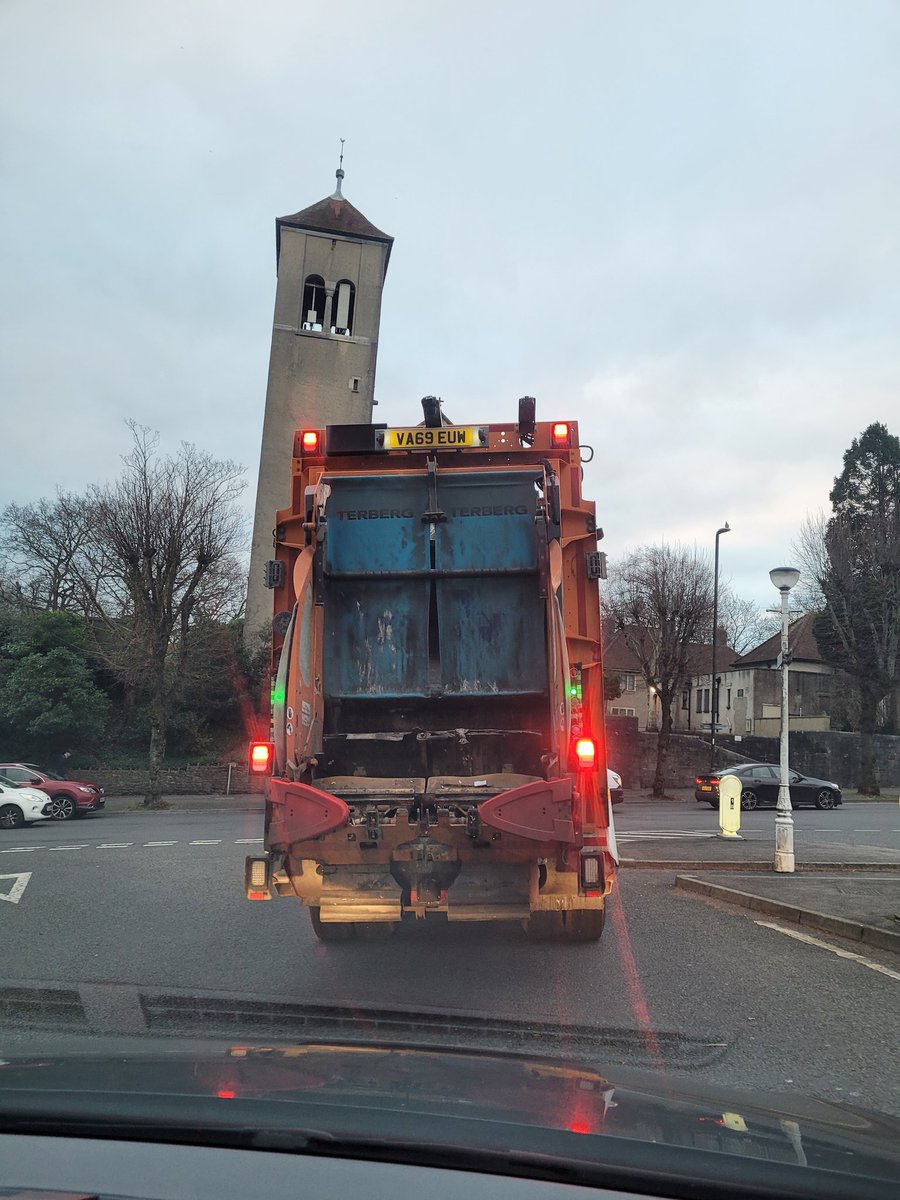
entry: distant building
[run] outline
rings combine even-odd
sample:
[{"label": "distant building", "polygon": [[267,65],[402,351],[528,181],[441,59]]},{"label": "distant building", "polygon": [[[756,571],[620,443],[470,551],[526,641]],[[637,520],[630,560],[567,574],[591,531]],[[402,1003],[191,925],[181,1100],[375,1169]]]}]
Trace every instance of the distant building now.
[{"label": "distant building", "polygon": [[[660,725],[660,701],[655,687],[647,683],[640,661],[629,646],[625,631],[608,632],[604,650],[604,668],[608,676],[616,676],[619,682],[620,696],[607,700],[606,711],[608,716],[624,716],[637,718],[640,731],[656,731]],[[688,646],[688,666],[685,679],[678,686],[672,709],[673,730],[680,731],[710,732],[712,699],[710,678],[712,646],[698,643]],[[724,643],[722,630],[717,648],[717,677],[723,679],[719,664],[724,667],[735,658],[735,651]],[[719,727],[723,727],[723,698],[720,694]]]},{"label": "distant building", "polygon": [[[720,721],[724,711],[729,714],[731,731],[737,735],[778,736],[781,724],[781,678],[776,663],[781,650],[780,631],[747,653],[733,659],[721,676]],[[831,726],[831,710],[835,673],[822,659],[813,632],[814,614],[808,614],[791,623],[789,630],[789,647],[792,657],[789,672],[789,728],[793,730],[828,730]],[[721,696],[725,697],[727,707],[723,705]]]},{"label": "distant building", "polygon": [[298,213],[276,219],[277,285],[252,545],[244,637],[250,640],[272,623],[271,593],[264,586],[264,563],[271,558],[276,511],[290,504],[292,447],[295,430],[335,424],[371,422],[382,292],[393,239],[374,226],[342,194],[343,169],[338,169],[335,193]]}]

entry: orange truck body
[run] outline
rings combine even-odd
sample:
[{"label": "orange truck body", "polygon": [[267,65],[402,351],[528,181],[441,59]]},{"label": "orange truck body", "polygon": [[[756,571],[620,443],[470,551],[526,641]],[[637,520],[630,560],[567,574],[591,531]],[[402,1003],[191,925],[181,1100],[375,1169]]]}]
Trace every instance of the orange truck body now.
[{"label": "orange truck body", "polygon": [[576,424],[536,422],[524,435],[516,424],[398,428],[364,425],[297,431],[294,447],[290,507],[277,513],[274,557],[266,569],[274,600],[272,763],[266,786],[265,853],[247,859],[247,896],[293,895],[310,908],[314,930],[325,941],[384,932],[407,920],[520,920],[533,936],[579,941],[599,938],[618,863],[607,779],[598,576],[602,574],[595,506],[581,495],[582,467]]}]

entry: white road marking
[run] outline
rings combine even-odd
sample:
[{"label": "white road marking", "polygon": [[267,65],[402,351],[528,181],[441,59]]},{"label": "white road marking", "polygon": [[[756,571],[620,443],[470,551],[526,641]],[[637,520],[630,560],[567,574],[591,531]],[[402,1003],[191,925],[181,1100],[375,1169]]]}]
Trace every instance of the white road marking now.
[{"label": "white road marking", "polygon": [[51,851],[57,851],[76,850],[88,848],[88,844],[65,844],[65,845],[45,847],[47,849]]},{"label": "white road marking", "polygon": [[170,841],[153,841],[142,844],[145,847],[159,847],[170,846],[178,844],[176,840]]},{"label": "white road marking", "polygon": [[195,840],[188,843],[191,845],[216,845],[221,844],[221,839],[215,839],[213,840]]},{"label": "white road marking", "polygon": [[265,839],[261,838],[252,838],[236,839],[234,844],[261,844]]},{"label": "white road marking", "polygon": [[829,944],[802,932],[785,928],[777,924],[763,921],[755,921],[757,925],[779,932],[805,943],[831,952],[838,956],[858,963],[900,982],[900,973],[853,952]]},{"label": "white road marking", "polygon": [[29,853],[41,849],[41,847],[23,847],[21,848],[13,848],[3,849],[0,853]]},{"label": "white road marking", "polygon": [[0,892],[0,900],[8,901],[14,904],[18,904],[31,877],[32,872],[23,872],[14,874],[0,875],[0,880],[11,879],[15,881],[7,893]]},{"label": "white road marking", "polygon": [[127,848],[133,846],[133,841],[128,843],[110,843],[98,844],[97,848]]}]

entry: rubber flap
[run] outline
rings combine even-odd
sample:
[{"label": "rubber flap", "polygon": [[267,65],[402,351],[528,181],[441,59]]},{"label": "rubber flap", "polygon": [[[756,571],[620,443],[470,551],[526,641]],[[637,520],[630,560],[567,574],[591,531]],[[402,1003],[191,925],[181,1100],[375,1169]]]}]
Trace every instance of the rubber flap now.
[{"label": "rubber flap", "polygon": [[547,781],[538,781],[503,792],[484,801],[478,808],[482,824],[501,831],[532,840],[544,842],[551,841],[574,844],[576,839],[572,816],[573,783],[569,778]]},{"label": "rubber flap", "polygon": [[305,784],[272,778],[267,781],[267,798],[271,808],[271,818],[268,840],[269,845],[282,844],[288,845],[321,836],[345,825],[349,818],[349,809],[346,803],[340,798]]}]

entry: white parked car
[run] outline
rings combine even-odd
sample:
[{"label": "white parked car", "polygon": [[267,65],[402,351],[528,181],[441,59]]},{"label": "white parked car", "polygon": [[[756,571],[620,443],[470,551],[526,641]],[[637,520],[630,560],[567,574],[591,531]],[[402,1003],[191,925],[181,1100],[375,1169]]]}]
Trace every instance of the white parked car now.
[{"label": "white parked car", "polygon": [[50,819],[52,815],[52,806],[50,798],[45,792],[33,787],[18,787],[0,779],[0,829],[12,829],[21,827],[30,822]]},{"label": "white parked car", "polygon": [[621,803],[624,798],[623,785],[621,777],[618,773],[608,768],[607,772],[608,782],[608,786],[611,802],[614,805]]}]

